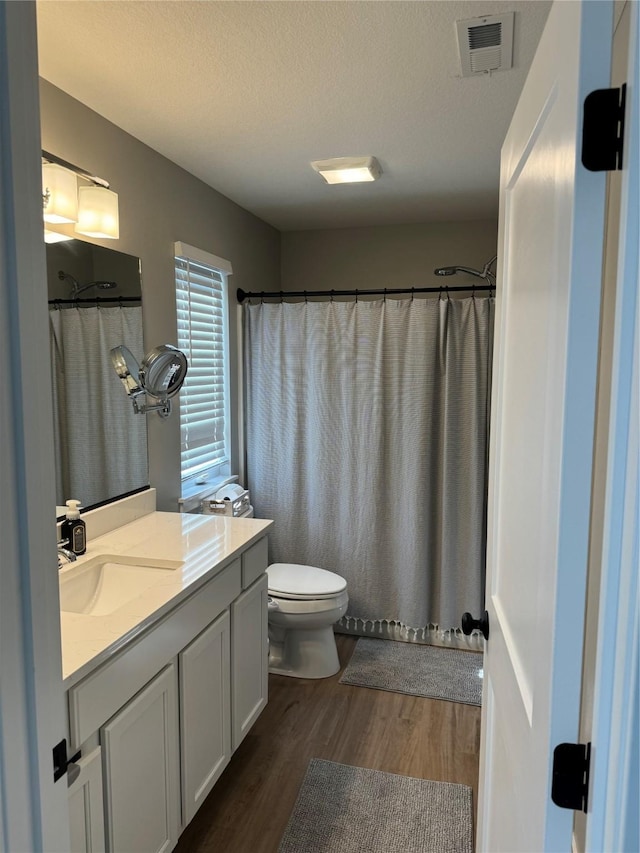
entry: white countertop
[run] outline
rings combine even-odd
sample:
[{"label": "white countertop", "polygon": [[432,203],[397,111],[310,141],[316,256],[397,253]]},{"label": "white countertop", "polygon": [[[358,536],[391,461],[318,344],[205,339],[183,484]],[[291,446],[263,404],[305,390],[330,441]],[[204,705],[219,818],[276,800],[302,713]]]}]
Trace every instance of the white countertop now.
[{"label": "white countertop", "polygon": [[181,562],[181,567],[161,574],[156,585],[114,612],[100,616],[61,612],[62,664],[65,690],[78,682],[97,666],[168,612],[231,562],[238,554],[263,536],[273,525],[272,521],[247,518],[233,518],[161,512],[153,512],[88,542],[87,553],[59,571],[61,578],[95,556],[108,555]]}]

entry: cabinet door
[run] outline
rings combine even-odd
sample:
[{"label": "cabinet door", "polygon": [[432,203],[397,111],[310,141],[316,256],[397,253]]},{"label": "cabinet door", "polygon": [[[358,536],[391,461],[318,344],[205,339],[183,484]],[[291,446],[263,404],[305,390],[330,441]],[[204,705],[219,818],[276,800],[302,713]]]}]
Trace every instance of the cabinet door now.
[{"label": "cabinet door", "polygon": [[231,753],[230,651],[230,614],[226,610],[179,655],[182,787],[183,819],[185,824],[189,823],[229,761]]},{"label": "cabinet door", "polygon": [[180,794],[178,748],[177,677],[175,664],[170,664],[101,729],[101,743],[103,748],[107,849],[113,853],[165,853],[174,847],[178,837],[180,817]]},{"label": "cabinet door", "polygon": [[232,740],[233,750],[237,748],[267,703],[268,682],[267,577],[265,573],[234,601],[231,608],[232,630]]},{"label": "cabinet door", "polygon": [[68,790],[70,833],[70,853],[103,853],[105,846],[101,748],[99,746],[88,755],[77,762],[81,772]]}]

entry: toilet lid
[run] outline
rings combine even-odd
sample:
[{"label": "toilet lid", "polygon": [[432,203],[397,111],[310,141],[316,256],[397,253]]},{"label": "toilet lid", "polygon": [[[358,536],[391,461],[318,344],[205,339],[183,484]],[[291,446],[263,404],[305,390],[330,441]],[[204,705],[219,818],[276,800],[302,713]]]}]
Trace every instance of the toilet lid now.
[{"label": "toilet lid", "polygon": [[328,597],[344,591],[347,585],[345,579],[332,572],[316,567],[305,565],[277,563],[269,566],[267,570],[269,592],[277,596],[300,599],[310,599]]}]

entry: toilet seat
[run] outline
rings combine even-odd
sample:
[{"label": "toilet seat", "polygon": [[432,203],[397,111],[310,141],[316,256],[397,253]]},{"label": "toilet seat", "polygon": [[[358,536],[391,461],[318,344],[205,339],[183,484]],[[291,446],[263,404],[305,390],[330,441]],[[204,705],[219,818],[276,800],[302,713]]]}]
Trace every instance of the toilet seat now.
[{"label": "toilet seat", "polygon": [[321,600],[334,598],[346,589],[347,584],[344,578],[332,572],[316,567],[297,564],[275,563],[267,567],[268,583],[268,594],[278,598],[305,601]]},{"label": "toilet seat", "polygon": [[283,614],[305,614],[322,613],[337,609],[347,605],[349,599],[346,589],[339,594],[316,598],[292,598],[268,592],[270,612],[277,611]]}]

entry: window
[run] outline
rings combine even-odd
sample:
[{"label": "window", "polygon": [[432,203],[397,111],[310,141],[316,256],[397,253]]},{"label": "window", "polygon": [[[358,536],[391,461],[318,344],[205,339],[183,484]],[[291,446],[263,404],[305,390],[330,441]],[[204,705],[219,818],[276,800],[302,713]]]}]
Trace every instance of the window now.
[{"label": "window", "polygon": [[181,471],[183,496],[220,474],[228,474],[229,450],[229,354],[227,319],[227,277],[232,271],[230,262],[181,243],[176,243],[175,267],[178,346],[187,356],[189,366],[187,376],[179,396],[181,443]]}]

